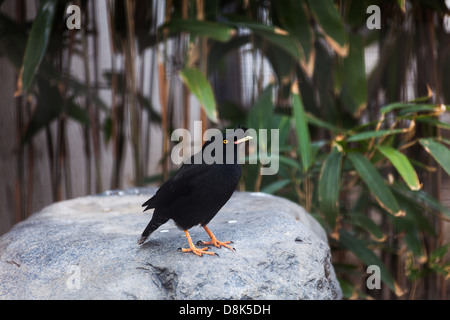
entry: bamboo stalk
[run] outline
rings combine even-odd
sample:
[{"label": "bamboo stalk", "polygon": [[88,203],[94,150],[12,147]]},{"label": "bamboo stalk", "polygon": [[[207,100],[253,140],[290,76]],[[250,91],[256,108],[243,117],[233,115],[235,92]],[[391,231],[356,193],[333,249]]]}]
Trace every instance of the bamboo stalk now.
[{"label": "bamboo stalk", "polygon": [[22,133],[21,128],[23,128],[23,122],[22,97],[17,97],[16,100],[16,139],[18,147],[17,156],[16,168],[15,189],[15,223],[22,221],[23,213],[22,215],[23,209],[22,202],[23,204],[22,184],[24,176],[24,164],[23,147],[21,141],[21,137]]},{"label": "bamboo stalk", "polygon": [[[163,141],[162,148],[162,163],[163,181],[167,180],[169,176],[168,164],[168,160],[167,156],[169,147],[168,127],[168,110],[167,106],[168,102],[167,94],[168,90],[168,86],[165,67],[161,55],[160,50],[158,45],[157,47],[158,78],[160,98],[161,110],[161,118],[162,122],[161,125],[163,137],[162,140]],[[166,6],[165,23],[170,19],[170,15],[171,1],[167,1]],[[167,34],[166,29],[163,33],[163,40],[164,48],[166,48]]]},{"label": "bamboo stalk", "polygon": [[[23,126],[24,128],[24,123],[23,100],[22,96],[17,97],[15,102],[16,108],[16,142],[18,147],[17,154],[16,170],[16,175],[14,187],[15,200],[15,223],[20,222],[23,218],[23,212],[24,208],[22,204],[26,195],[23,194],[23,189],[22,187],[24,179],[24,171],[25,167],[24,160],[24,148],[21,143],[22,131]],[[26,4],[24,0],[22,0],[17,2],[16,10],[16,14],[17,22],[21,24],[24,23],[25,17],[26,8]],[[17,83],[18,74],[15,78],[15,83]]]},{"label": "bamboo stalk", "polygon": [[133,0],[126,1],[126,7],[125,5],[127,32],[126,44],[124,47],[124,51],[127,80],[127,85],[129,105],[129,117],[130,123],[131,141],[133,153],[134,171],[134,179],[137,186],[143,186],[143,178],[140,161],[141,161],[141,126],[137,100],[136,67],[136,54],[135,31],[134,21],[135,1]]},{"label": "bamboo stalk", "polygon": [[[200,70],[207,76],[207,40],[204,36],[199,39],[200,55],[199,59],[200,63]],[[202,129],[202,140],[206,130],[208,129],[209,125],[209,121],[203,106],[201,106],[201,112],[200,110],[201,115]],[[197,10],[197,20],[202,21],[205,19],[204,4],[204,0],[196,0]]]},{"label": "bamboo stalk", "polygon": [[62,200],[61,178],[62,166],[64,165],[64,161],[65,153],[64,155],[65,125],[65,119],[59,119],[57,125],[57,137],[56,150],[55,173],[55,182],[56,200],[57,202]]},{"label": "bamboo stalk", "polygon": [[111,63],[111,107],[113,150],[113,161],[111,179],[111,189],[118,189],[121,184],[121,168],[123,151],[123,132],[122,128],[123,118],[123,107],[119,106],[117,102],[117,94],[118,82],[117,69],[115,59],[115,55],[118,49],[115,47],[114,34],[114,15],[112,7],[112,0],[110,0],[106,3],[107,7],[108,25],[110,45]]},{"label": "bamboo stalk", "polygon": [[[147,127],[144,143],[144,153],[145,170],[144,172],[147,177],[150,173],[148,170],[147,160],[149,159],[151,147],[151,138],[150,134],[151,130],[151,114],[152,113],[148,112]],[[150,61],[149,84],[150,89],[150,93],[153,93],[154,91],[153,71],[155,63],[155,59],[156,55],[155,52],[152,52],[152,57]],[[156,18],[155,21],[156,23]]]},{"label": "bamboo stalk", "polygon": [[[95,175],[95,179],[94,183],[95,187],[95,192],[99,194],[102,190],[101,158],[100,147],[98,123],[98,110],[92,106],[91,98],[92,94],[92,88],[90,70],[89,55],[88,57],[89,50],[88,41],[85,27],[81,31],[82,38],[83,61],[84,69],[84,77],[86,88],[87,93],[85,97],[85,106],[89,116],[90,120],[90,135],[86,133],[86,138],[92,141],[93,158],[94,162]],[[89,14],[88,7],[86,5],[86,14]],[[94,63],[94,69],[97,69],[97,67]],[[94,15],[96,13],[91,13]]]},{"label": "bamboo stalk", "polygon": [[[92,127],[94,146],[94,153],[96,172],[96,192],[99,193],[103,191],[103,180],[101,166],[102,161],[101,144],[101,128],[100,121],[99,108],[95,107],[93,110],[93,115],[94,123]],[[92,44],[93,52],[94,78],[94,82],[90,89],[92,93],[92,89],[95,94],[98,94],[99,75],[98,52],[98,37],[96,36],[98,32],[95,5],[96,2],[91,2],[91,7],[89,12],[91,13],[92,26],[91,28],[93,36],[93,46]]]},{"label": "bamboo stalk", "polygon": [[161,113],[161,117],[162,123],[161,123],[163,138],[163,148],[162,152],[163,156],[162,164],[163,174],[163,179],[166,180],[168,179],[168,165],[167,161],[165,157],[168,151],[168,140],[167,136],[168,130],[167,102],[167,82],[165,76],[165,69],[164,65],[161,61],[158,65],[158,69],[159,83],[160,93]]},{"label": "bamboo stalk", "polygon": [[[142,186],[144,182],[144,178],[147,174],[146,173],[146,164],[145,149],[146,151],[147,147],[145,144],[146,140],[144,135],[144,139],[142,139],[141,143],[140,148],[142,151],[142,155],[140,159],[139,160],[140,164],[140,168],[142,180]],[[144,71],[146,68],[145,58],[143,53],[138,55],[140,56],[139,62],[140,60],[140,65],[139,70],[141,70],[139,77],[138,91],[139,93],[140,91],[143,98],[144,80],[145,73]],[[144,115],[142,111],[144,110],[143,106],[143,102],[141,99],[137,99],[138,107],[141,116],[144,118]],[[147,130],[145,130],[145,123],[141,123],[142,129],[142,134],[147,133]]]},{"label": "bamboo stalk", "polygon": [[[181,92],[182,90],[182,102],[184,107],[183,110],[183,127],[188,130],[190,126],[190,93],[185,83],[182,83]],[[183,32],[181,36],[181,41],[183,44],[183,51],[186,52],[188,51],[189,41],[189,34]],[[188,19],[188,0],[182,0],[182,15],[183,19]]]},{"label": "bamboo stalk", "polygon": [[[34,178],[34,165],[35,167],[34,158],[34,144],[32,140],[30,140],[28,148],[28,169],[27,176],[28,180],[27,184],[26,199],[25,218],[28,218],[33,212],[32,213],[33,207],[33,200]],[[31,108],[30,103],[27,99],[26,105],[28,114],[31,114]]]}]

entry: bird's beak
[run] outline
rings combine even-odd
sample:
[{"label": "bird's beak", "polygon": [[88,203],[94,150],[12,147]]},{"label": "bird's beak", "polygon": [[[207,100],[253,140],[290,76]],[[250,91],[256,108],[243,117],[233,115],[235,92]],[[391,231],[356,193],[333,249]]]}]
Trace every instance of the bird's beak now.
[{"label": "bird's beak", "polygon": [[235,145],[242,143],[246,141],[248,141],[254,138],[250,137],[252,136],[247,136],[234,142],[234,144],[237,144]]}]

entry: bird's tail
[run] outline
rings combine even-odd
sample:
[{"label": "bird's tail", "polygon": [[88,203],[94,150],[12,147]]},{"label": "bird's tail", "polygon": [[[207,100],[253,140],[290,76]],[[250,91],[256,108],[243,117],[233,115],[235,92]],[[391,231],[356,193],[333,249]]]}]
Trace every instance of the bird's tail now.
[{"label": "bird's tail", "polygon": [[137,243],[140,245],[143,244],[150,235],[163,224],[167,222],[169,219],[162,217],[155,212],[151,220],[143,232],[140,238]]},{"label": "bird's tail", "polygon": [[153,197],[149,199],[143,204],[142,203],[142,207],[147,207],[144,210],[144,212],[152,208],[154,208],[154,204],[153,203],[154,199],[154,195]]}]

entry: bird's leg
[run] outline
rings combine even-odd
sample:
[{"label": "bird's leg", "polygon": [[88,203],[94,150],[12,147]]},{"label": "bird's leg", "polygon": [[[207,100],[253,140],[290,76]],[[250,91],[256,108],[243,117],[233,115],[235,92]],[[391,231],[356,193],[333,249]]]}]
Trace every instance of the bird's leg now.
[{"label": "bird's leg", "polygon": [[213,245],[219,248],[220,248],[223,246],[231,250],[235,250],[234,248],[228,245],[229,244],[233,242],[229,241],[223,242],[217,240],[217,239],[214,235],[209,229],[206,225],[203,227],[208,234],[212,241],[206,242],[201,241],[200,244],[206,246]]},{"label": "bird's leg", "polygon": [[192,241],[191,237],[188,231],[186,230],[184,230],[186,236],[190,247],[189,249],[183,248],[181,248],[182,253],[191,252],[199,256],[201,256],[204,254],[212,255],[216,255],[215,253],[211,252],[207,252],[208,248],[196,248]]}]

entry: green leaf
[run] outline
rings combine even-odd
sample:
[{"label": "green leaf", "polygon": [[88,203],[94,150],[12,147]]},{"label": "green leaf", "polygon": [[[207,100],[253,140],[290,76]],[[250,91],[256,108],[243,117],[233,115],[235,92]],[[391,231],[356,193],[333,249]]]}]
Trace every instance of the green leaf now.
[{"label": "green leaf", "polygon": [[378,256],[371,250],[367,248],[363,241],[357,238],[347,231],[341,230],[340,232],[339,241],[342,247],[346,248],[352,252],[365,264],[369,266],[372,265],[379,266],[381,275],[381,280],[392,290],[398,295],[401,295],[401,291],[396,285],[392,276],[387,268]]},{"label": "green leaf", "polygon": [[449,243],[440,247],[433,251],[430,255],[430,261],[434,262],[438,262],[440,260],[444,258],[450,248],[450,243]]},{"label": "green leaf", "polygon": [[284,179],[282,180],[276,181],[268,185],[262,189],[261,188],[261,192],[272,194],[276,193],[277,192],[288,184],[291,181],[288,179]]},{"label": "green leaf", "polygon": [[198,36],[202,36],[219,41],[224,42],[228,41],[236,33],[235,29],[226,25],[210,21],[202,21],[195,19],[186,19],[172,18],[169,22],[160,27],[163,29],[167,28],[171,33],[182,32],[182,31],[190,33],[194,37]]},{"label": "green leaf", "polygon": [[196,68],[191,68],[187,67],[183,69],[180,75],[182,80],[187,86],[192,93],[196,96],[206,113],[208,117],[212,122],[217,123],[218,121],[216,106],[216,104],[213,91],[210,84],[204,74]]},{"label": "green leaf", "polygon": [[[270,157],[272,161],[278,161],[278,162],[286,165],[299,171],[303,170],[298,161],[296,161],[296,160],[286,156],[273,154]],[[260,160],[260,158],[258,154],[251,154],[253,155],[246,156],[244,159],[250,163],[253,162],[257,163],[256,162]]]},{"label": "green leaf", "polygon": [[[279,155],[278,158],[279,162],[296,169],[300,172],[302,169],[299,162],[289,157],[281,155]],[[276,155],[271,155],[272,159],[276,160],[277,159]]]},{"label": "green leaf", "polygon": [[428,139],[420,139],[419,141],[420,143],[424,148],[441,166],[450,176],[450,150],[446,147],[438,142],[437,142],[431,138],[426,138]]},{"label": "green leaf", "polygon": [[[450,218],[450,209],[447,208],[438,201],[428,194],[422,190],[417,191],[413,191],[408,188],[404,185],[399,183],[394,183],[392,188],[394,192],[406,198],[408,203],[412,204],[415,208],[419,208],[421,210],[426,211],[431,209],[440,212]],[[420,223],[423,227],[424,222]]]},{"label": "green leaf", "polygon": [[[64,79],[66,83],[68,88],[72,93],[71,99],[73,100],[77,97],[84,97],[88,96],[91,102],[97,106],[100,109],[104,111],[109,111],[109,108],[105,102],[94,92],[87,87],[86,84],[74,78],[67,77]],[[41,66],[44,67],[44,65]]]},{"label": "green leaf", "polygon": [[416,117],[416,121],[426,123],[439,128],[447,130],[450,130],[450,124],[448,123],[442,122],[433,117],[426,117],[424,118]]},{"label": "green leaf", "polygon": [[294,84],[292,95],[293,93],[293,115],[294,119],[295,127],[298,143],[298,152],[300,157],[302,161],[303,172],[307,172],[313,163],[313,159],[311,143],[305,110],[297,87]]},{"label": "green leaf", "polygon": [[23,68],[18,81],[18,91],[21,93],[28,92],[34,79],[36,73],[45,54],[50,38],[55,14],[58,2],[58,0],[43,0],[41,3],[31,29],[25,52],[24,60],[22,68]]},{"label": "green leaf", "polygon": [[349,299],[353,297],[356,291],[355,285],[354,285],[347,281],[340,278],[338,278],[338,281],[341,288],[342,292],[344,298]]},{"label": "green leaf", "polygon": [[283,28],[291,34],[295,36],[300,43],[304,53],[305,57],[308,59],[309,56],[313,47],[313,33],[312,35],[310,24],[306,15],[301,1],[295,0],[286,0],[282,1],[273,1],[281,24]]},{"label": "green leaf", "polygon": [[414,106],[414,104],[411,104],[399,102],[394,102],[396,103],[389,104],[381,108],[380,111],[381,115],[388,113],[397,109],[401,109],[406,108],[412,106]]},{"label": "green leaf", "polygon": [[220,42],[218,41],[212,42],[208,52],[208,65],[207,69],[208,75],[210,75],[217,70],[224,58],[228,54],[236,50],[250,42],[250,35],[243,35],[241,36],[236,36],[232,37],[229,41],[225,42]]},{"label": "green leaf", "polygon": [[243,28],[247,28],[257,35],[263,38],[274,45],[280,48],[291,55],[294,59],[299,60],[303,59],[303,52],[299,43],[296,38],[285,31],[275,27],[252,21],[239,16],[227,15],[229,19],[229,23],[235,26]]},{"label": "green leaf", "polygon": [[68,104],[68,108],[67,113],[69,117],[78,122],[82,125],[88,126],[90,123],[90,118],[88,112],[84,109],[80,108],[73,100],[67,102]]},{"label": "green leaf", "polygon": [[319,181],[318,190],[319,201],[320,209],[324,214],[331,228],[335,228],[339,212],[339,197],[342,161],[343,157],[341,152],[334,148],[322,165]]},{"label": "green leaf", "polygon": [[339,13],[334,4],[333,0],[318,1],[312,0],[308,0],[308,4],[314,17],[319,23],[325,33],[325,37],[327,41],[338,54],[342,56],[346,56],[348,52],[347,43],[347,38],[342,19]]},{"label": "green leaf", "polygon": [[152,123],[160,126],[162,121],[161,118],[160,114],[156,111],[155,110],[153,105],[150,99],[142,95],[142,93],[138,93],[137,98],[141,105],[148,113],[149,117],[149,121]]},{"label": "green leaf", "polygon": [[423,112],[432,113],[436,111],[436,106],[430,105],[418,104],[416,105],[411,106],[404,108],[402,108],[398,113],[399,117],[401,116],[403,117],[410,114],[414,114],[415,115],[421,112]]},{"label": "green leaf", "polygon": [[402,216],[406,213],[401,210],[398,203],[396,199],[392,193],[389,187],[385,182],[380,174],[370,161],[365,157],[358,153],[349,153],[347,156],[350,161],[360,177],[365,183],[369,189],[375,197],[380,205],[387,211],[395,216]]},{"label": "green leaf", "polygon": [[247,123],[248,127],[256,130],[261,129],[265,129],[269,128],[272,118],[273,111],[274,107],[272,97],[273,99],[273,86],[274,85],[270,84],[263,90],[251,108],[248,115],[247,119]]},{"label": "green leaf", "polygon": [[418,177],[416,172],[407,157],[403,154],[397,150],[391,147],[383,146],[379,146],[378,149],[394,166],[410,189],[416,191],[421,189],[421,185]]},{"label": "green leaf", "polygon": [[335,133],[341,133],[345,130],[343,130],[330,123],[319,118],[308,112],[306,112],[306,116],[309,124],[313,125],[317,127],[329,130]]},{"label": "green leaf", "polygon": [[353,214],[349,217],[351,218],[351,223],[352,223],[362,228],[368,232],[369,232],[375,241],[379,242],[383,242],[387,237],[383,232],[381,229],[372,219],[365,215],[361,214]]},{"label": "green leaf", "polygon": [[21,141],[22,145],[26,143],[36,134],[42,129],[48,126],[62,114],[64,102],[56,85],[52,85],[49,81],[38,76],[37,81],[39,92],[36,97],[37,99],[37,104],[29,121],[26,125]]},{"label": "green leaf", "polygon": [[440,109],[436,105],[409,103],[397,102],[388,105],[380,109],[380,113],[383,115],[387,113],[395,110],[400,109],[399,114],[402,115],[410,113],[415,113],[424,111],[428,112],[432,112],[437,111],[436,108]]},{"label": "green leaf", "polygon": [[399,134],[403,132],[403,129],[394,129],[392,130],[385,130],[367,131],[359,133],[352,135],[345,140],[348,142],[354,142],[371,139],[374,138],[379,138],[388,135]]},{"label": "green leaf", "polygon": [[367,86],[365,62],[364,49],[364,42],[362,36],[356,35],[351,35],[349,39],[350,40],[349,55],[343,60],[342,64],[337,64],[336,72],[340,73],[335,79],[342,79],[342,83],[338,85],[341,92],[341,102],[346,110],[356,117],[366,108],[368,92]]},{"label": "green leaf", "polygon": [[421,263],[425,263],[427,259],[427,255],[419,232],[417,229],[416,225],[409,220],[400,218],[395,218],[396,221],[394,223],[400,222],[400,228],[398,228],[399,232],[404,233],[404,240],[406,244],[409,249],[417,258]]}]

